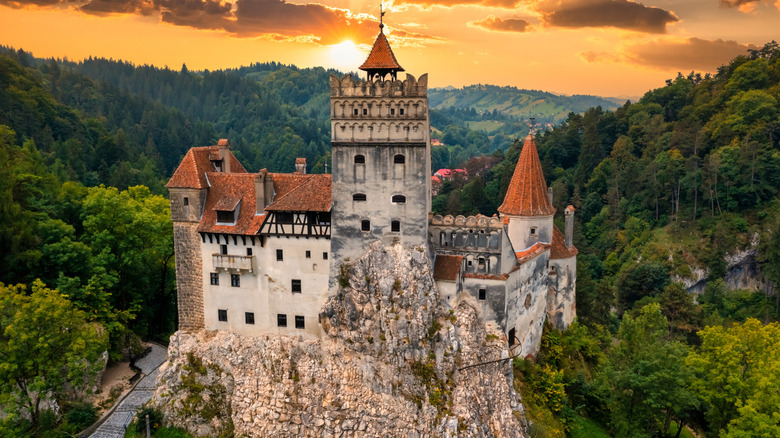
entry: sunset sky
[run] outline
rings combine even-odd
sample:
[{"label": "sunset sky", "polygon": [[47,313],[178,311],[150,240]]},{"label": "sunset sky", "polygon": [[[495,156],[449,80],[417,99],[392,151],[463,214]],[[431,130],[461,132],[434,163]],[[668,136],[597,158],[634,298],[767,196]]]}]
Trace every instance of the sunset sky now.
[{"label": "sunset sky", "polygon": [[[640,2],[625,0],[386,0],[385,31],[401,65],[415,77],[428,72],[430,87],[459,86],[479,83],[505,85],[570,94],[593,94],[618,97],[639,96],[680,72],[711,72],[736,55],[780,37],[780,0],[644,0]],[[267,61],[355,70],[363,62],[378,31],[379,1],[347,0],[324,0],[320,2],[263,0],[0,0],[0,44],[21,48],[39,57],[66,57],[74,61],[90,56],[128,60],[134,63],[179,68],[185,62],[190,70],[227,68]]]}]

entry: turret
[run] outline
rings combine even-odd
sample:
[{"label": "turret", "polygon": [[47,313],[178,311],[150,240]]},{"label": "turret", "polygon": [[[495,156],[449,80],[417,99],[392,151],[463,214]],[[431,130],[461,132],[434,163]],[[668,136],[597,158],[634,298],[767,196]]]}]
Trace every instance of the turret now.
[{"label": "turret", "polygon": [[575,208],[570,204],[564,211],[565,223],[565,236],[564,241],[567,247],[567,248],[571,249],[573,245],[573,220]]}]

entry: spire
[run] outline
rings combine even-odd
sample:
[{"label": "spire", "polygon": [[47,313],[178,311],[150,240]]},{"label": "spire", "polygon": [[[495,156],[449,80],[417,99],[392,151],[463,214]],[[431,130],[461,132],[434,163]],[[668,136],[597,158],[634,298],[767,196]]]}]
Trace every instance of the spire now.
[{"label": "spire", "polygon": [[533,135],[529,134],[526,138],[511,181],[502,205],[497,209],[501,214],[516,216],[541,216],[554,214],[555,210],[548,197],[546,184]]},{"label": "spire", "polygon": [[367,72],[368,79],[371,80],[378,74],[381,80],[388,74],[395,80],[398,72],[405,71],[397,61],[388,41],[383,32],[384,25],[383,22],[383,17],[386,12],[382,10],[382,5],[380,2],[380,22],[379,26],[380,30],[367,60],[358,68]]}]

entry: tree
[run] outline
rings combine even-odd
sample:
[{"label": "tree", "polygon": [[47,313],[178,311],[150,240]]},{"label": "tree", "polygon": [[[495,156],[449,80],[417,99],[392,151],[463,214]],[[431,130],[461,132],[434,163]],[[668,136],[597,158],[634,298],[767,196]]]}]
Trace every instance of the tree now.
[{"label": "tree", "polygon": [[780,325],[776,323],[762,325],[757,319],[749,318],[745,323],[726,328],[719,326],[710,326],[699,332],[702,344],[698,350],[690,354],[686,362],[697,373],[694,388],[705,404],[710,427],[715,432],[727,437],[777,436],[780,428],[780,357],[777,353],[780,349]]},{"label": "tree", "polygon": [[30,295],[24,285],[8,286],[0,282],[0,402],[6,411],[18,417],[26,414],[30,416],[33,429],[37,427],[41,412],[41,402],[48,397],[60,403],[66,400],[68,387],[78,390],[84,389],[103,365],[100,357],[107,347],[107,339],[100,326],[86,322],[84,313],[76,309],[73,304],[56,290],[47,289],[41,281],[34,281]]}]

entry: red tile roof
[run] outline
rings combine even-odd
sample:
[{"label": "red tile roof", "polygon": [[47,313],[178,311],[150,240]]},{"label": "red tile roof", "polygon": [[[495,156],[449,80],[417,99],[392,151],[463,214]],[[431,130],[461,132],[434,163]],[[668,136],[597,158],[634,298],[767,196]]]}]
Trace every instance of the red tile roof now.
[{"label": "red tile roof", "polygon": [[[209,187],[206,177],[206,172],[213,172],[216,170],[211,162],[212,147],[215,151],[217,146],[207,146],[205,147],[194,147],[189,150],[169,181],[165,186],[169,188],[190,188],[201,189]],[[232,153],[229,153],[230,161],[231,173],[246,173],[245,169]],[[216,159],[219,158],[217,153]]]},{"label": "red tile roof", "polygon": [[[256,208],[254,183],[256,174],[244,173],[232,173],[208,172],[208,179],[211,184],[206,199],[202,218],[198,228],[198,232],[205,232],[244,235],[256,235],[266,215],[255,215]],[[238,214],[235,225],[217,225],[216,220],[217,216],[216,212],[233,203],[238,207]]]},{"label": "red tile roof", "polygon": [[331,210],[331,174],[272,174],[276,193],[273,203],[266,207],[266,211],[309,211],[326,212]]},{"label": "red tile roof", "polygon": [[529,135],[525,141],[512,178],[502,205],[498,208],[499,212],[506,215],[523,216],[531,216],[550,215],[555,213],[555,209],[551,204],[547,195],[547,188],[533,135]]},{"label": "red tile roof", "polygon": [[538,242],[529,248],[522,251],[516,252],[516,255],[518,264],[522,264],[534,258],[549,248],[549,245]]},{"label": "red tile roof", "polygon": [[383,32],[381,30],[367,59],[359,68],[364,71],[369,70],[388,70],[405,71],[400,65],[396,59],[394,54]]},{"label": "red tile roof", "polygon": [[434,266],[434,279],[439,280],[452,281],[456,281],[460,272],[462,265],[463,256],[445,255],[436,255]]},{"label": "red tile roof", "polygon": [[572,245],[571,249],[567,247],[565,243],[565,239],[563,233],[559,231],[557,227],[553,227],[553,236],[551,246],[550,255],[550,259],[560,259],[569,258],[578,255],[578,249]]},{"label": "red tile roof", "polygon": [[464,273],[463,276],[465,278],[479,279],[492,280],[504,281],[509,278],[509,274],[506,273],[501,275],[486,274],[468,273]]}]

